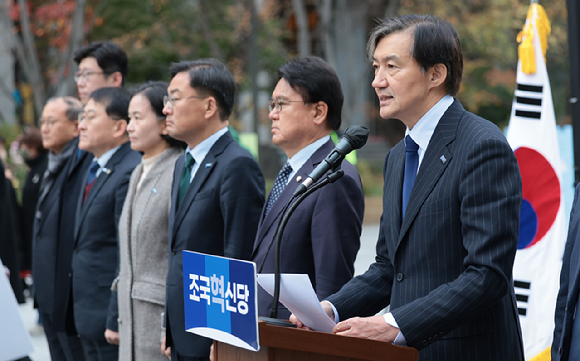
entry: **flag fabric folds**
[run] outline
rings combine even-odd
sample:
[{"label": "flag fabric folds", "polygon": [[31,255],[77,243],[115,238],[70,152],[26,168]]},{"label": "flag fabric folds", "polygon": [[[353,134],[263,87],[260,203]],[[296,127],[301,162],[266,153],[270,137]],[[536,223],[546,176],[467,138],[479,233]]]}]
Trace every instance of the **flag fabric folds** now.
[{"label": "flag fabric folds", "polygon": [[522,176],[523,188],[523,200],[520,218],[520,231],[514,269],[514,284],[522,330],[526,360],[542,361],[550,359],[549,349],[551,345],[554,326],[554,312],[559,283],[562,256],[566,237],[566,227],[561,182],[561,165],[552,97],[545,60],[550,24],[542,7],[538,4],[531,4],[525,25],[518,37],[520,44],[516,86],[507,138],[516,155]]}]

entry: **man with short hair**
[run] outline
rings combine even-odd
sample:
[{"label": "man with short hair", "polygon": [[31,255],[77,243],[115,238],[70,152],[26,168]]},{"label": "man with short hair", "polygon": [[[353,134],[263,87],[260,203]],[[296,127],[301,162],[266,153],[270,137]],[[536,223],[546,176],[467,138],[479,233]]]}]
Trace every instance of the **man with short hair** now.
[{"label": "man with short hair", "polygon": [[93,160],[83,180],[84,187],[79,196],[74,231],[75,240],[72,261],[72,302],[75,325],[89,361],[117,360],[118,354],[117,293],[111,291],[111,285],[116,275],[118,264],[118,224],[132,171],[141,159],[140,153],[131,150],[126,130],[128,121],[128,108],[131,96],[121,88],[99,88],[93,92],[84,108],[79,126],[79,148],[94,155]]},{"label": "man with short hair", "polygon": [[[320,304],[330,317],[340,322],[333,328],[336,334],[376,339],[410,346],[419,350],[419,360],[511,360],[523,360],[523,350],[512,277],[512,269],[517,247],[522,186],[517,160],[503,133],[492,123],[466,111],[454,97],[459,90],[463,65],[462,49],[456,29],[448,22],[434,16],[409,15],[384,21],[372,33],[367,47],[376,74],[372,84],[379,99],[381,117],[399,119],[407,128],[406,137],[387,153],[384,168],[383,209],[375,263],[362,275],[354,278],[339,291]],[[389,304],[390,312],[385,315],[374,315]],[[302,325],[293,315],[291,320]]]},{"label": "man with short hair", "polygon": [[250,153],[236,143],[227,128],[234,103],[235,82],[232,75],[222,63],[212,58],[171,64],[172,77],[163,111],[166,116],[166,128],[169,135],[188,144],[185,154],[179,158],[175,166],[172,190],[172,199],[169,220],[169,265],[166,288],[166,340],[162,344],[162,351],[174,361],[207,360],[212,340],[186,332],[185,327],[182,251],[186,250],[227,257],[248,260],[251,255],[253,243],[264,198],[264,181],[260,168]]},{"label": "man with short hair", "polygon": [[[73,151],[74,156],[70,158],[65,167],[66,176],[63,182],[61,196],[59,200],[59,236],[57,254],[58,260],[55,278],[55,292],[54,311],[55,329],[65,331],[70,335],[77,336],[71,302],[71,291],[72,277],[71,266],[74,241],[74,219],[76,215],[79,195],[85,190],[84,178],[93,159],[93,155],[77,148]],[[79,66],[79,70],[75,76],[77,87],[81,101],[86,104],[91,93],[102,87],[122,87],[126,80],[128,69],[128,63],[126,54],[119,46],[111,42],[94,42],[76,51],[75,60]]]},{"label": "man with short hair", "polygon": [[[274,236],[286,205],[290,200],[295,190],[335,147],[330,135],[331,130],[338,130],[341,124],[341,113],[343,102],[343,95],[340,82],[334,70],[322,59],[315,57],[293,59],[278,70],[278,83],[272,94],[269,117],[272,121],[272,142],[283,149],[289,159],[280,172],[263,210],[252,257],[259,273],[274,273]],[[285,229],[280,246],[281,258],[280,268],[282,273],[308,274],[317,295],[321,300],[338,291],[354,275],[354,262],[360,246],[360,237],[364,212],[364,195],[360,178],[355,167],[347,161],[343,161],[341,167],[345,172],[343,177],[308,196],[296,209]],[[273,305],[271,296],[260,287],[258,291],[258,315],[269,317]],[[290,312],[279,303],[277,318],[288,319]]]},{"label": "man with short hair", "polygon": [[126,54],[121,47],[114,43],[108,42],[93,42],[75,52],[74,59],[78,66],[78,71],[75,75],[75,81],[77,85],[78,94],[81,101],[86,104],[91,93],[95,90],[104,87],[123,87],[126,80],[128,69],[128,60]]},{"label": "man with short hair", "polygon": [[32,275],[34,282],[34,299],[41,312],[44,330],[48,343],[52,360],[84,360],[82,345],[78,337],[74,336],[68,336],[64,331],[55,331],[54,322],[55,274],[57,266],[57,248],[59,236],[58,220],[59,216],[59,199],[61,195],[61,188],[66,175],[64,168],[67,162],[71,157],[76,156],[74,152],[78,143],[78,115],[82,110],[82,104],[78,99],[70,97],[59,97],[49,99],[44,107],[40,121],[43,147],[49,150],[48,159],[48,167],[42,179],[34,222],[32,257]]}]

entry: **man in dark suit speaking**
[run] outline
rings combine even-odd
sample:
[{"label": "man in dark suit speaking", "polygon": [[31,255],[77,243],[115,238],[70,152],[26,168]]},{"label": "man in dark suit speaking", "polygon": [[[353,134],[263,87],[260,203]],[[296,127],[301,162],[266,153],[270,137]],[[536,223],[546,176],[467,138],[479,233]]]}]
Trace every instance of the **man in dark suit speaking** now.
[{"label": "man in dark suit speaking", "polygon": [[171,206],[169,218],[169,265],[166,288],[166,341],[162,346],[162,351],[174,361],[208,360],[212,340],[185,331],[182,251],[187,250],[239,259],[249,260],[264,198],[264,181],[260,168],[252,156],[235,141],[228,130],[228,119],[233,109],[235,85],[233,76],[222,63],[213,59],[203,59],[195,61],[177,63],[171,66],[172,79],[168,91],[163,112],[167,115],[166,125],[169,135],[189,144],[185,154],[176,161],[173,179]]},{"label": "man in dark suit speaking", "polygon": [[[274,234],[282,217],[282,211],[296,189],[335,147],[329,135],[332,130],[338,130],[341,124],[341,113],[343,102],[343,95],[339,79],[334,70],[322,59],[314,57],[293,59],[278,70],[278,82],[270,102],[270,118],[272,122],[273,143],[281,147],[289,158],[280,172],[263,210],[252,257],[259,273],[274,273]],[[342,164],[345,175],[337,181],[315,192],[305,199],[290,218],[281,242],[281,273],[291,273],[308,274],[316,293],[320,300],[336,292],[353,276],[355,258],[360,246],[361,225],[364,212],[364,197],[360,178],[355,167],[346,160]],[[258,315],[269,317],[273,298],[260,287],[258,294]],[[288,319],[290,312],[279,303],[278,318]]]},{"label": "man in dark suit speaking", "polygon": [[[372,83],[380,102],[380,117],[400,119],[407,128],[405,139],[390,150],[385,159],[383,208],[376,260],[364,274],[353,279],[338,292],[322,302],[324,310],[336,320],[344,320],[335,326],[334,332],[340,335],[366,337],[410,346],[420,350],[420,360],[523,360],[523,351],[512,281],[512,268],[517,246],[522,187],[516,159],[502,132],[492,123],[466,111],[453,97],[459,90],[463,65],[461,45],[455,28],[446,21],[433,16],[410,15],[386,21],[374,30],[368,44],[368,52],[376,72]],[[372,316],[388,304],[391,311],[385,315]],[[292,320],[302,326],[293,315]]]}]

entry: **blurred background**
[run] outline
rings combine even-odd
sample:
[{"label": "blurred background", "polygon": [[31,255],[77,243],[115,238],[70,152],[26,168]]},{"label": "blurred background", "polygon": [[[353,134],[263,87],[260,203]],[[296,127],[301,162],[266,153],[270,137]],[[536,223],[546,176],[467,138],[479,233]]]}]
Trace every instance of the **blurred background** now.
[{"label": "blurred background", "polygon": [[[229,123],[239,132],[240,141],[252,149],[271,183],[285,159],[281,150],[271,144],[270,121],[268,117],[267,102],[276,83],[276,68],[296,56],[316,55],[325,59],[335,68],[340,78],[345,96],[342,129],[351,124],[365,125],[371,129],[371,136],[366,146],[358,152],[358,167],[367,196],[380,196],[382,189],[382,163],[387,150],[403,137],[405,128],[398,120],[382,120],[378,114],[378,103],[370,84],[373,76],[365,51],[368,34],[381,17],[413,13],[432,13],[447,19],[456,26],[460,35],[465,57],[463,85],[457,97],[468,110],[492,121],[502,128],[508,124],[516,81],[517,55],[517,36],[525,21],[530,1],[512,0],[180,0],[4,0],[0,2],[0,134],[4,139],[0,151],[18,183],[26,173],[16,151],[11,151],[11,143],[28,127],[36,125],[46,99],[56,95],[77,95],[73,76],[77,66],[71,58],[75,50],[91,41],[110,40],[120,45],[129,54],[128,90],[146,80],[169,80],[169,63],[211,56],[225,62],[234,75],[238,86],[235,111]],[[553,28],[548,40],[547,65],[551,81],[557,124],[570,124],[569,93],[569,68],[566,0],[553,0],[539,3],[544,6]]]}]

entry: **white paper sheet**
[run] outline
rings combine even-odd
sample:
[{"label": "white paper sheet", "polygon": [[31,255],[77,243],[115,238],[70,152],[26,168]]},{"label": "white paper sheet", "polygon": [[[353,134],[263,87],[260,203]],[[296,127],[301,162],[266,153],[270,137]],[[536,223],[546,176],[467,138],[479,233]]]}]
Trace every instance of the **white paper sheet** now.
[{"label": "white paper sheet", "polygon": [[[305,325],[316,331],[331,332],[335,324],[328,316],[322,308],[314,291],[308,275],[304,274],[281,274],[280,293],[280,302],[286,307]],[[258,282],[269,294],[273,295],[274,291],[274,274],[258,274]]]},{"label": "white paper sheet", "polygon": [[30,335],[24,324],[19,312],[18,305],[8,279],[5,275],[4,268],[0,260],[0,361],[4,361],[17,359],[26,356],[34,350]]}]

